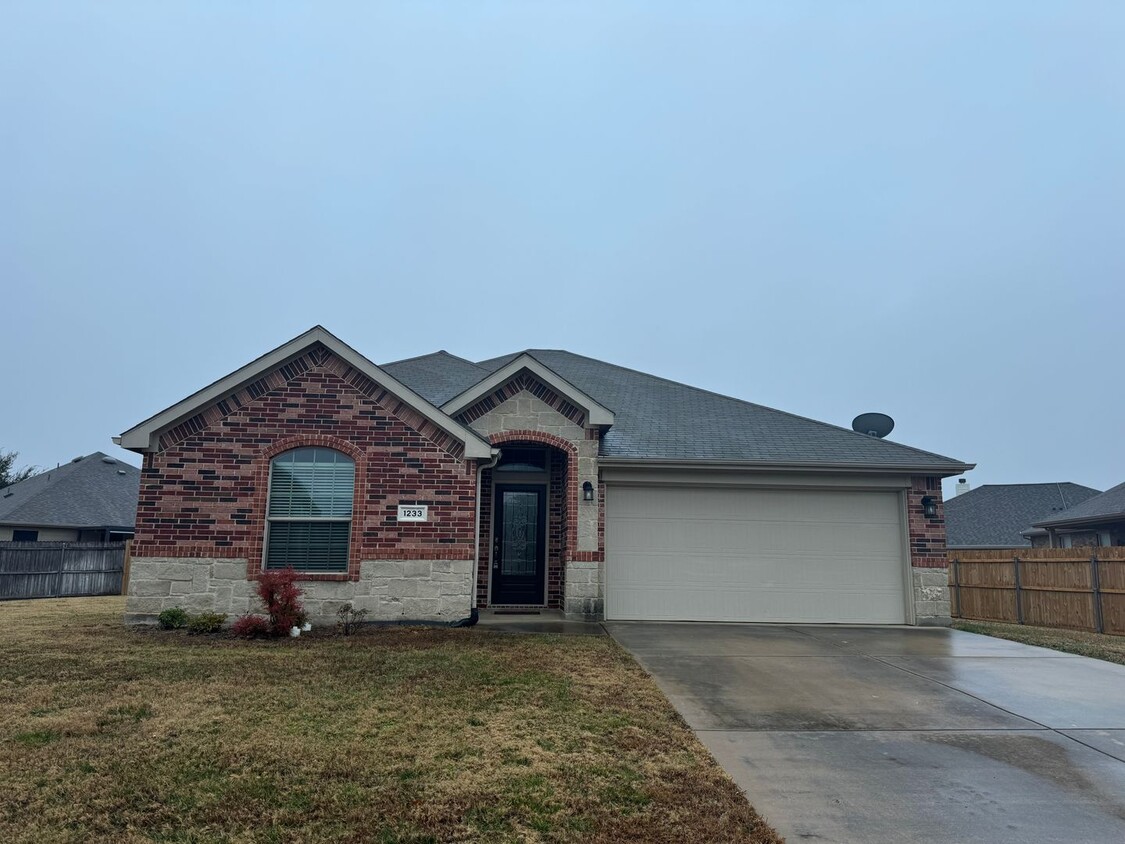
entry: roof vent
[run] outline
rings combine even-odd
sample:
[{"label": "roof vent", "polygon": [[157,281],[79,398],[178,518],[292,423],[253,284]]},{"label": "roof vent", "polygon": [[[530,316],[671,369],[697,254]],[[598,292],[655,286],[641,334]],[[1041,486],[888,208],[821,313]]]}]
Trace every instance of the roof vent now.
[{"label": "roof vent", "polygon": [[116,472],[120,475],[125,475],[128,473],[125,471],[126,470],[120,469]]},{"label": "roof vent", "polygon": [[109,465],[114,465],[117,461],[111,457],[106,456],[102,458],[102,462]]},{"label": "roof vent", "polygon": [[76,463],[80,462],[84,459],[82,455],[77,457],[73,458],[71,462]]},{"label": "roof vent", "polygon": [[889,416],[882,413],[873,412],[858,415],[852,422],[852,430],[859,433],[878,438],[885,438],[894,428],[894,420]]}]

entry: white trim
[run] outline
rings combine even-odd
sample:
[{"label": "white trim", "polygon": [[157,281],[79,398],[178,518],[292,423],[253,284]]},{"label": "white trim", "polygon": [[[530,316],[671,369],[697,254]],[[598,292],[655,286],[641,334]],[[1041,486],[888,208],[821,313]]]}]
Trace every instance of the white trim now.
[{"label": "white trim", "polygon": [[909,489],[900,489],[899,494],[899,504],[901,528],[902,548],[904,570],[903,575],[904,579],[905,623],[912,626],[917,626],[917,609],[915,604],[914,583],[914,569],[911,551],[911,546],[909,522]]},{"label": "white trim", "polygon": [[441,406],[441,410],[452,416],[488,395],[525,369],[556,392],[586,412],[588,426],[613,426],[614,413],[556,374],[527,353],[521,353],[517,358]]},{"label": "white trim", "polygon": [[926,475],[941,477],[951,477],[975,467],[975,464],[958,464],[948,467],[932,465],[825,462],[805,462],[758,460],[705,459],[647,458],[611,457],[599,457],[598,464],[601,469],[641,469],[646,470],[667,469],[671,470],[690,469],[700,469],[730,471],[741,471],[759,469],[800,472],[867,473]]},{"label": "white trim", "polygon": [[488,459],[492,453],[492,447],[475,432],[457,422],[319,325],[121,434],[120,446],[138,452],[154,451],[157,447],[159,434],[197,413],[200,409],[217,401],[304,353],[313,344],[320,343],[351,366],[371,379],[427,419],[462,442],[468,459]]}]

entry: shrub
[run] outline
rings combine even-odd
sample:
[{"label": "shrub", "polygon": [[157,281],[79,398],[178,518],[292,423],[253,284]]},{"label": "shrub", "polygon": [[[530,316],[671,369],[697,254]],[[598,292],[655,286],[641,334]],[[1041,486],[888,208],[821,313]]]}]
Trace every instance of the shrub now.
[{"label": "shrub", "polygon": [[270,635],[271,631],[269,619],[261,615],[247,614],[237,619],[232,626],[231,631],[233,635],[243,638],[255,638]]},{"label": "shrub", "polygon": [[342,635],[347,636],[351,635],[365,619],[368,613],[368,609],[355,610],[350,603],[342,606],[337,612],[337,629]]},{"label": "shrub", "polygon": [[194,634],[208,634],[216,632],[222,628],[227,616],[220,613],[205,613],[207,612],[189,616],[187,627],[189,633]]},{"label": "shrub", "polygon": [[295,584],[298,575],[291,567],[283,570],[263,572],[259,577],[257,591],[266,611],[271,635],[277,636],[287,636],[292,627],[301,625],[308,619],[299,598],[303,593]]},{"label": "shrub", "polygon": [[183,628],[187,623],[189,618],[188,614],[184,609],[176,607],[162,610],[157,617],[159,627],[166,630]]}]

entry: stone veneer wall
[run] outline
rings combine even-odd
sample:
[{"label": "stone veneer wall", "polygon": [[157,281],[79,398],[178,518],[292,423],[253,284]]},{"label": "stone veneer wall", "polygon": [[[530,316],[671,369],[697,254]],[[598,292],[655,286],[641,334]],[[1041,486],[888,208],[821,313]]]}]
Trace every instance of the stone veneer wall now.
[{"label": "stone veneer wall", "polygon": [[[300,581],[298,585],[304,592],[303,603],[314,624],[333,624],[337,610],[349,601],[357,609],[368,609],[368,621],[399,622],[456,623],[471,616],[472,560],[377,560],[360,562],[359,579],[343,581]],[[228,622],[245,613],[263,611],[255,593],[256,583],[247,577],[247,560],[158,557],[132,559],[125,622],[133,624],[154,623],[157,613],[176,606],[192,612],[216,612],[228,615]]]},{"label": "stone veneer wall", "polygon": [[[951,624],[951,606],[948,585],[948,565],[944,511],[940,478],[928,476],[917,476],[911,478],[911,486],[907,494],[908,521],[912,574],[911,591],[913,598],[916,625],[943,626]],[[929,519],[923,514],[922,499],[927,496],[932,497],[937,505],[937,516]]]}]

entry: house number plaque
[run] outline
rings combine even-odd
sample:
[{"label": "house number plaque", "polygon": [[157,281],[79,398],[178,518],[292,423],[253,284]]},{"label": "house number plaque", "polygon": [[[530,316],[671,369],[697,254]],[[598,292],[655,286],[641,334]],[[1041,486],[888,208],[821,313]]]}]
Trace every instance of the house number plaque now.
[{"label": "house number plaque", "polygon": [[398,505],[398,521],[403,522],[424,522],[428,521],[428,505]]}]

